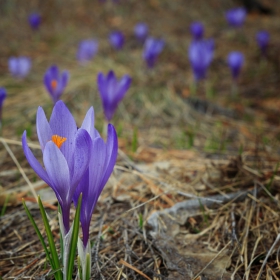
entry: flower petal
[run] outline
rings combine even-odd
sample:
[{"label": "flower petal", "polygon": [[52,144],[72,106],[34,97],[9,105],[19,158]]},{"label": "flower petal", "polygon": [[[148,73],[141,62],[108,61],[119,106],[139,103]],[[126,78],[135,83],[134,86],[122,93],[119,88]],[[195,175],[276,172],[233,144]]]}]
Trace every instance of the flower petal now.
[{"label": "flower petal", "polygon": [[48,121],[45,114],[43,109],[41,108],[43,107],[38,107],[36,119],[36,124],[38,137],[42,151],[44,150],[46,143],[52,139],[52,136],[53,134]]},{"label": "flower petal", "polygon": [[[106,168],[104,171],[104,175],[102,180],[101,185],[105,186],[112,172],[116,162],[118,153],[118,140],[116,132],[114,127],[112,124],[108,124],[107,140],[106,147]],[[98,197],[100,194],[99,192],[99,194]]]},{"label": "flower petal", "polygon": [[76,123],[72,115],[66,106],[63,102],[64,101],[59,100],[55,105],[50,119],[50,126],[53,134],[56,134],[62,137],[66,137],[66,140],[60,148],[66,159],[68,163],[70,170],[73,163],[72,162],[74,148],[75,142],[75,135],[77,131],[77,128]]},{"label": "flower petal", "polygon": [[95,128],[94,125],[95,119],[94,114],[94,110],[92,106],[88,111],[86,115],[82,124],[81,128],[86,130],[89,134],[92,140],[97,137],[101,137],[100,136],[98,132]]},{"label": "flower petal", "polygon": [[51,182],[50,186],[51,186],[57,195],[57,199],[58,199],[62,207],[71,203],[72,199],[69,195],[70,189],[70,175],[68,165],[66,160],[64,156],[58,147],[51,141],[46,144],[43,154],[43,159],[46,170],[49,178]]},{"label": "flower petal", "polygon": [[79,129],[75,140],[74,161],[73,169],[70,169],[71,175],[71,192],[75,193],[74,192],[76,187],[87,169],[88,168],[91,155],[92,141],[90,136],[87,131],[83,129]]},{"label": "flower petal", "polygon": [[36,159],[31,151],[28,146],[26,136],[26,132],[25,130],[22,136],[22,145],[25,156],[30,165],[41,179],[47,183],[49,185],[51,185],[51,181],[47,173],[37,159]]}]

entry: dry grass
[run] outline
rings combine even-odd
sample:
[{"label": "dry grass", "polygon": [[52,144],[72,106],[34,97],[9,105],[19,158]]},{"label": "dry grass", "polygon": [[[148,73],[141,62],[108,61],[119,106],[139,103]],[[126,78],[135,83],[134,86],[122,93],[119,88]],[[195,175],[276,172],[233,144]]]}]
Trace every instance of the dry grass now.
[{"label": "dry grass", "polygon": [[[51,109],[51,102],[42,85],[42,76],[46,68],[54,62],[71,72],[71,80],[63,97],[80,125],[88,107],[94,104],[97,128],[102,132],[103,116],[96,85],[97,72],[113,69],[119,77],[127,73],[133,77],[133,84],[114,118],[114,123],[118,132],[120,151],[115,170],[101,196],[92,220],[90,231],[94,264],[92,271],[92,279],[231,279],[280,279],[278,250],[279,232],[279,196],[280,172],[277,164],[279,160],[279,143],[278,90],[280,81],[278,75],[279,62],[277,34],[279,21],[277,17],[263,17],[259,15],[250,15],[244,28],[235,33],[227,29],[222,12],[233,5],[230,1],[191,1],[187,4],[183,1],[124,1],[115,6],[109,2],[104,5],[87,1],[80,2],[50,1],[48,5],[34,1],[16,7],[17,1],[3,2],[0,31],[6,44],[0,45],[0,84],[7,88],[9,96],[5,102],[3,136],[0,140],[0,205],[8,203],[4,214],[0,219],[0,278],[7,279],[53,279],[43,250],[21,205],[22,197],[26,200],[41,230],[43,226],[36,203],[36,194],[40,193],[49,214],[53,233],[59,245],[59,232],[56,215],[57,205],[53,193],[34,173],[26,161],[21,148],[20,138],[23,130],[27,129],[36,155],[40,158],[41,154],[36,141],[35,118],[37,107],[42,105],[49,116]],[[216,56],[206,84],[201,84],[195,97],[190,98],[191,73],[186,54],[189,41],[188,28],[190,21],[199,19],[205,23],[207,36],[214,36],[217,43]],[[133,37],[132,27],[140,20],[146,21],[151,28],[152,35],[165,37],[167,44],[155,70],[147,72],[141,59],[141,48]],[[224,61],[227,53],[234,48],[245,52],[246,60],[239,86],[240,96],[235,100],[229,96],[231,80]],[[6,65],[9,55],[31,55],[33,62],[32,74],[24,81],[16,81],[8,74]],[[82,67],[75,62],[75,52],[79,40],[94,37],[100,41],[99,53],[90,64]],[[267,28],[273,36],[268,62],[260,61],[254,39],[255,31]],[[123,30],[127,38],[125,50],[115,53],[107,43],[108,32],[114,28]],[[30,10],[42,10],[44,23],[39,34],[33,34],[23,23]],[[205,89],[210,87],[215,94],[210,100],[205,98]],[[133,130],[137,127],[137,149],[133,151]],[[274,8],[277,15],[280,11],[279,0]],[[61,11],[59,18],[54,15]]]}]

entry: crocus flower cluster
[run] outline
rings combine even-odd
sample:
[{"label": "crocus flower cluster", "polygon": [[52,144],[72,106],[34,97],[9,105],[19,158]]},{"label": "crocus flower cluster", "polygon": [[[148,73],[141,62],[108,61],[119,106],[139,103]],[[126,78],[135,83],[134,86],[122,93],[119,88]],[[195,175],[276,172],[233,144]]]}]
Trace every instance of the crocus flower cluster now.
[{"label": "crocus flower cluster", "polygon": [[91,39],[87,39],[89,40],[84,40],[80,42],[76,56],[78,61],[82,64],[84,64],[89,61],[94,57],[98,50],[98,44],[97,40]]},{"label": "crocus flower cluster", "polygon": [[234,8],[227,11],[225,17],[226,15],[226,19],[229,25],[233,27],[241,27],[243,24],[246,18],[247,13],[245,9],[246,8],[240,7],[236,8]]},{"label": "crocus flower cluster", "polygon": [[30,58],[23,56],[19,56],[21,57],[13,57],[9,58],[8,64],[10,73],[15,77],[21,79],[21,78],[25,78],[28,74],[31,68],[31,62]]},{"label": "crocus flower cluster", "polygon": [[206,73],[209,66],[212,61],[214,53],[214,41],[211,39],[197,41],[193,41],[190,45],[188,50],[188,54],[195,80],[196,81],[198,81],[205,78],[206,77]]},{"label": "crocus flower cluster", "polygon": [[33,30],[37,30],[39,27],[41,23],[41,15],[37,13],[33,13],[29,15],[28,20],[30,26]]},{"label": "crocus flower cluster", "polygon": [[64,71],[60,74],[59,68],[55,65],[52,65],[46,72],[44,76],[44,84],[53,101],[54,104],[59,100],[69,80],[69,73],[68,71]]},{"label": "crocus flower cluster", "polygon": [[145,60],[148,67],[150,68],[154,67],[158,56],[162,51],[165,44],[163,39],[157,39],[152,37],[148,37],[150,38],[147,38],[144,45],[144,49],[142,55],[143,59]]},{"label": "crocus flower cluster", "polygon": [[267,50],[268,44],[270,39],[270,35],[267,31],[263,30],[261,31],[259,31],[256,35],[256,37],[257,43],[260,49],[262,54],[265,55]]},{"label": "crocus flower cluster", "polygon": [[192,35],[194,40],[199,40],[203,38],[204,32],[204,27],[202,23],[200,22],[194,22],[190,25],[190,29],[191,35]]},{"label": "crocus flower cluster", "polygon": [[239,77],[240,71],[244,63],[244,56],[241,52],[235,51],[234,51],[230,53],[229,54],[227,58],[227,62],[230,68],[232,75],[233,79],[235,80]]},{"label": "crocus flower cluster", "polygon": [[109,72],[106,77],[103,73],[99,73],[97,78],[97,82],[100,95],[102,102],[104,114],[108,122],[112,119],[115,112],[119,103],[123,98],[128,89],[129,89],[131,82],[132,78],[127,75],[124,76],[118,81],[113,71],[109,71]]},{"label": "crocus flower cluster", "polygon": [[142,22],[139,22],[141,23],[136,24],[134,28],[134,34],[138,41],[140,42],[144,42],[148,35],[148,27],[146,23]]},{"label": "crocus flower cluster", "polygon": [[83,248],[79,252],[82,260],[86,260],[84,254],[88,253],[89,243],[89,228],[91,217],[99,196],[110,176],[113,170],[116,161],[118,149],[118,142],[116,133],[113,125],[108,124],[108,136],[106,144],[94,127],[94,111],[92,106],[88,111],[82,124],[81,128],[77,128],[76,123],[72,115],[64,103],[60,99],[54,106],[52,114],[49,121],[48,121],[42,108],[38,107],[36,123],[38,137],[42,151],[44,167],[41,164],[35,157],[28,146],[27,141],[26,132],[23,133],[22,140],[23,150],[28,161],[31,166],[40,178],[46,182],[54,191],[61,208],[62,214],[62,238],[66,237],[70,231],[70,207],[73,200],[76,206],[80,194],[83,194],[82,199],[80,220],[83,233]]},{"label": "crocus flower cluster", "polygon": [[115,31],[111,33],[110,33],[109,37],[109,41],[113,48],[115,48],[117,50],[123,49],[122,48],[124,44],[125,40],[124,34],[120,31]]}]

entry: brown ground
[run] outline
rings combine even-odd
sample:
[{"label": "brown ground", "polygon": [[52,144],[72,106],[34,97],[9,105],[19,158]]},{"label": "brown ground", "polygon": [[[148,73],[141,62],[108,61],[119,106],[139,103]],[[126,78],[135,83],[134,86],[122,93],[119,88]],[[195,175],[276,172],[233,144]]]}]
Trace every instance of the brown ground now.
[{"label": "brown ground", "polygon": [[[119,77],[126,73],[132,76],[133,84],[113,120],[119,135],[120,152],[115,170],[101,196],[92,220],[91,239],[94,244],[92,279],[280,279],[280,271],[277,240],[279,232],[279,189],[280,184],[279,155],[279,99],[278,95],[280,62],[279,49],[280,1],[262,1],[273,8],[274,15],[266,16],[255,13],[249,15],[243,28],[235,31],[228,28],[223,15],[224,11],[234,6],[236,2],[209,0],[175,1],[155,0],[145,1],[121,0],[117,5],[95,1],[56,1],[23,3],[18,0],[0,1],[0,31],[2,42],[0,46],[0,86],[6,87],[8,94],[3,113],[3,131],[0,149],[0,205],[4,205],[8,196],[9,202],[0,219],[0,279],[53,279],[42,248],[21,204],[21,198],[25,199],[43,233],[43,226],[33,191],[40,194],[50,216],[53,233],[59,245],[59,233],[56,215],[57,206],[52,191],[36,175],[25,160],[20,143],[21,133],[27,129],[31,142],[37,143],[35,120],[37,106],[43,106],[49,116],[52,108],[50,99],[42,85],[43,72],[53,63],[71,72],[71,80],[62,98],[73,113],[79,126],[88,107],[94,105],[97,120],[95,125],[102,132],[103,116],[96,84],[96,73],[113,69]],[[200,84],[196,97],[190,97],[192,75],[187,56],[187,48],[191,39],[188,32],[189,24],[194,20],[201,20],[206,26],[206,36],[215,38],[215,57],[206,82]],[[133,37],[133,26],[139,21],[146,21],[153,36],[162,36],[167,42],[154,71],[147,71],[141,57],[141,48]],[[239,93],[235,98],[230,95],[231,79],[225,60],[230,50],[241,50],[247,59],[239,81]],[[32,72],[25,80],[15,81],[7,71],[7,58],[13,55],[29,55],[33,62]],[[92,62],[84,67],[79,66],[74,57],[79,40],[93,37],[100,41],[99,52]],[[267,60],[261,59],[255,40],[255,32],[264,28],[272,34]],[[113,29],[121,29],[126,35],[125,49],[117,53],[111,49],[107,41],[108,33]],[[43,24],[37,35],[32,32],[26,22],[27,15],[36,9],[43,14]],[[28,185],[22,174],[26,174],[32,184]],[[41,154],[35,144],[34,149],[39,158]],[[134,137],[135,131],[137,135],[136,150]]]}]

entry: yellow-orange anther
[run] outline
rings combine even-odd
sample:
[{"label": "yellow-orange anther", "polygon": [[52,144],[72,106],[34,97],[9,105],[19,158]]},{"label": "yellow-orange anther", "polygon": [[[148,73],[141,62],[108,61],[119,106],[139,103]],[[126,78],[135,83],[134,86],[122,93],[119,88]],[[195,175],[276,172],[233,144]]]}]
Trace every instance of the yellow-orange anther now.
[{"label": "yellow-orange anther", "polygon": [[53,135],[52,137],[52,141],[55,143],[58,148],[60,148],[63,143],[67,140],[67,138],[56,135]]},{"label": "yellow-orange anther", "polygon": [[57,85],[57,80],[52,80],[51,83],[51,87],[54,91],[56,89]]}]

